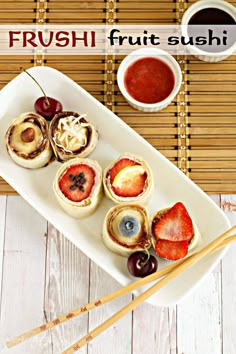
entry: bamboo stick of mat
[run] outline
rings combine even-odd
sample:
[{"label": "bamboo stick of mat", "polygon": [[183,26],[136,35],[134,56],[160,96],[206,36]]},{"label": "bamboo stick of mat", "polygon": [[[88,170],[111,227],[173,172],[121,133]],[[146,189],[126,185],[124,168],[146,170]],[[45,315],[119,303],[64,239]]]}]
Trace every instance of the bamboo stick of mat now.
[{"label": "bamboo stick of mat", "polygon": [[123,317],[133,310],[154,294],[160,289],[188,269],[194,264],[198,261],[205,256],[209,254],[220,245],[228,237],[228,240],[229,243],[235,240],[235,235],[229,237],[231,232],[236,229],[236,226],[234,226],[206,246],[201,250],[190,257],[186,259],[175,267],[164,277],[159,281],[128,304],[86,335],[79,340],[61,354],[69,354],[73,353],[81,348],[96,337],[106,330],[116,322]]},{"label": "bamboo stick of mat", "polygon": [[[43,332],[56,326],[82,314],[95,308],[111,301],[132,291],[164,276],[170,272],[179,265],[180,265],[187,260],[185,259],[180,260],[180,261],[173,263],[166,267],[144,278],[138,280],[101,298],[91,302],[86,305],[80,307],[68,313],[58,317],[53,320],[46,323],[29,331],[10,340],[6,343],[9,348],[21,343]],[[232,243],[233,239],[233,235],[229,238],[222,242],[214,251],[226,246],[229,242],[229,239]],[[232,232],[236,229],[236,225],[223,234],[222,237],[226,238]],[[190,255],[187,259],[192,257],[195,255]],[[234,240],[236,240],[236,236],[234,236]]]}]

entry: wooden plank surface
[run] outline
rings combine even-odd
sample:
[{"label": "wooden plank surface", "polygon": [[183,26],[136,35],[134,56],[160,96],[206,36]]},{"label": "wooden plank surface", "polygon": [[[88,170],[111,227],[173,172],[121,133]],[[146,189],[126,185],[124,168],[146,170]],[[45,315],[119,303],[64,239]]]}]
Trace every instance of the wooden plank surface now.
[{"label": "wooden plank surface", "polygon": [[[221,274],[217,272],[212,272],[204,281],[192,295],[188,297],[178,305],[177,316],[177,335],[178,349],[180,353],[189,353],[193,354],[204,353],[222,354],[222,340],[221,335],[222,331],[221,306]],[[186,340],[186,335],[188,336],[188,340]]]},{"label": "wooden plank surface", "polygon": [[[88,345],[88,354],[111,353],[109,354],[131,353],[132,349],[132,314],[129,314],[111,327]],[[110,277],[102,270],[95,263],[91,262],[90,275],[90,293],[89,300],[91,301],[111,292],[119,288],[120,287],[115,280]],[[89,326],[88,328],[90,331],[111,316],[121,308],[131,301],[132,295],[128,294],[120,298],[109,304],[97,308],[89,313]]]},{"label": "wooden plank surface", "polygon": [[[58,354],[69,345],[131,300],[131,294],[93,311],[88,315],[83,315],[9,350],[5,348],[6,340],[29,329],[100,296],[117,289],[120,285],[92,262],[44,219],[19,196],[2,197],[0,199],[0,255],[3,255],[3,271],[0,307],[0,354]],[[178,305],[167,308],[157,308],[145,303],[116,324],[78,353],[101,354],[200,354],[204,353],[215,354],[235,354],[236,350],[235,332],[236,324],[234,313],[236,308],[236,278],[234,270],[236,268],[235,245],[233,245],[221,262],[191,294],[187,295]],[[226,213],[232,224],[236,224],[236,195],[213,195],[213,199]]]},{"label": "wooden plank surface", "polygon": [[[88,258],[53,227],[49,223],[47,235],[47,252],[46,256],[45,281],[44,309],[47,320],[52,320],[59,316],[87,303],[89,299],[89,291],[90,273],[89,266],[90,262]],[[50,337],[53,344],[53,353],[60,353],[65,348],[75,341],[78,337],[86,334],[88,326],[88,315],[85,314],[51,330]],[[81,353],[87,353],[86,348],[82,348]]]},{"label": "wooden plank surface", "polygon": [[168,353],[172,354],[176,353],[176,307],[164,308],[160,308],[152,306],[148,304],[143,304],[133,312],[133,353],[154,353],[154,347],[155,349],[155,353],[162,354]]},{"label": "wooden plank surface", "polygon": [[[5,354],[9,350],[3,349],[6,340],[25,331],[29,328],[42,324],[45,320],[44,311],[44,287],[46,246],[45,237],[47,229],[47,222],[20,197],[15,196],[7,199],[6,218],[4,224],[5,232],[4,243],[4,247],[0,252],[4,254],[3,261],[3,269],[1,297],[0,344],[0,352]],[[21,347],[12,349],[12,353],[31,353],[40,354],[46,352],[51,354],[50,350],[51,346],[51,340],[49,335],[44,332],[37,340],[33,339],[30,343],[22,344]]]}]

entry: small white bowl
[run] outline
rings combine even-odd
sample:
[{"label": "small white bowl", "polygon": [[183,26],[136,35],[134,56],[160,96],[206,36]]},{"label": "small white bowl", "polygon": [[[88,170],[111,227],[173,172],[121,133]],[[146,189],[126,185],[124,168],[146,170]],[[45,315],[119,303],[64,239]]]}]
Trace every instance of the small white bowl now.
[{"label": "small white bowl", "polygon": [[[223,0],[199,0],[190,6],[185,12],[182,18],[182,32],[185,37],[188,37],[187,28],[189,21],[192,17],[195,14],[199,11],[206,8],[216,8],[222,10],[230,15],[236,22],[236,8],[229,3]],[[218,62],[223,60],[231,55],[234,51],[236,44],[236,42],[232,47],[222,52],[212,53],[208,53],[202,50],[195,46],[191,46],[191,52],[194,52],[194,56],[198,58],[203,61],[210,62]]]},{"label": "small white bowl", "polygon": [[[180,67],[178,63],[170,54],[163,50],[154,48],[143,48],[132,52],[124,58],[120,65],[118,69],[117,76],[118,85],[120,90],[122,94],[131,106],[141,111],[146,112],[153,112],[161,110],[170,104],[174,98],[177,94],[180,88],[182,80],[182,75]],[[174,75],[175,81],[174,87],[169,96],[163,100],[159,102],[151,104],[147,103],[143,103],[136,100],[128,93],[125,87],[124,83],[124,79],[125,73],[128,67],[133,63],[141,58],[147,58],[153,57],[161,60],[169,66],[172,71]]]}]

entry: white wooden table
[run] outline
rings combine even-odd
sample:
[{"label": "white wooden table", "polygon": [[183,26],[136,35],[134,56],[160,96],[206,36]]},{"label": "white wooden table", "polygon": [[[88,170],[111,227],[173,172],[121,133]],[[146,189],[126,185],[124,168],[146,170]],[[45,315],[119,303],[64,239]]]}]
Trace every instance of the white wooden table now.
[{"label": "white wooden table", "polygon": [[[6,340],[11,338],[60,315],[118,288],[119,284],[98,267],[53,227],[19,196],[0,196],[0,354],[59,354],[70,345],[131,300],[131,295],[126,296],[80,317],[73,319],[22,344],[11,349],[5,347]],[[224,259],[195,291],[186,297],[176,306],[168,308],[159,308],[144,304],[116,324],[78,353],[90,354],[236,354],[236,245],[232,245]],[[233,224],[236,224],[236,196],[224,195],[211,196],[225,211]]]}]

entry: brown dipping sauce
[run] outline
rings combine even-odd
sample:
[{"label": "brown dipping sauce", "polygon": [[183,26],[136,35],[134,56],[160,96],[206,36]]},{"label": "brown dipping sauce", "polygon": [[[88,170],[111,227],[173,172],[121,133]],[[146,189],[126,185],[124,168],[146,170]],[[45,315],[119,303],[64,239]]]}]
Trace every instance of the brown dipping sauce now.
[{"label": "brown dipping sauce", "polygon": [[[230,14],[225,11],[218,8],[210,7],[209,8],[205,8],[198,11],[190,18],[188,23],[189,27],[188,30],[188,34],[194,38],[197,38],[197,36],[207,36],[208,31],[207,26],[213,26],[214,32],[217,31],[221,35],[224,28],[221,30],[219,32],[215,26],[228,26],[235,25],[236,23],[234,19]],[[214,53],[221,52],[229,48],[233,45],[236,37],[232,35],[234,28],[231,29],[227,28],[228,32],[231,32],[227,39],[227,44],[222,45],[224,44],[216,45],[215,40],[213,45],[205,45],[195,44],[195,46],[202,50],[206,52],[210,52]],[[201,27],[197,28],[201,25],[205,27]]]},{"label": "brown dipping sauce", "polygon": [[232,25],[236,24],[235,20],[234,19],[231,15],[224,11],[220,9],[216,8],[207,8],[200,10],[193,15],[190,19],[189,21],[189,25]]}]

